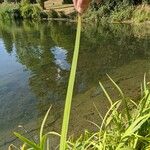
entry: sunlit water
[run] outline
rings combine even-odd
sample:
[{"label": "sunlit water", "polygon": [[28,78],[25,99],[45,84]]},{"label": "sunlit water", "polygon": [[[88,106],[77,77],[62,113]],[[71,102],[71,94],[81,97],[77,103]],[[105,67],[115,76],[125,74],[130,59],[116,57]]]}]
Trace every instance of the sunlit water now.
[{"label": "sunlit water", "polygon": [[[37,135],[43,116],[51,104],[53,107],[48,121],[47,130],[53,130],[60,131],[61,121],[67,85],[71,63],[75,38],[75,23],[55,22],[36,23],[26,22],[12,23],[8,22],[6,23],[0,22],[0,149],[6,149],[7,146],[12,143],[17,143],[12,131],[25,132],[20,128],[17,127],[22,124],[30,133],[34,138]],[[139,96],[139,86],[145,72],[146,72],[149,77],[150,65],[150,28],[146,25],[142,26],[120,25],[92,25],[88,24],[83,26],[80,52],[77,72],[77,76],[74,94],[74,99],[72,113],[72,117],[70,125],[70,132],[81,132],[78,130],[83,130],[83,127],[91,128],[85,120],[96,118],[92,103],[100,104],[100,108],[107,104],[100,102],[101,97],[103,98],[102,92],[99,87],[98,82],[99,80],[103,81],[108,89],[109,91],[111,87],[106,76],[106,72],[114,78],[114,79],[123,89],[127,93],[135,98]]]}]

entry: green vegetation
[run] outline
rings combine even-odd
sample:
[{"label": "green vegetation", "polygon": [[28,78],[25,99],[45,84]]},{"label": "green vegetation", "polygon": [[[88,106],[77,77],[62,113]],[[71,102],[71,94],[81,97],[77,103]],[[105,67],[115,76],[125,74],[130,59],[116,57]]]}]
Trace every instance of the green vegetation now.
[{"label": "green vegetation", "polygon": [[89,9],[89,10],[84,16],[85,19],[89,20],[102,21],[117,22],[127,21],[134,22],[141,22],[150,21],[150,9],[149,2],[148,0],[146,1],[137,2],[131,1],[133,2],[127,1],[123,1],[123,2],[119,0],[113,1],[109,0],[111,1],[105,1],[99,4],[93,3]]},{"label": "green vegetation", "polygon": [[0,19],[5,20],[15,20],[22,19],[35,20],[51,18],[72,18],[72,15],[68,16],[63,12],[65,11],[60,11],[58,12],[53,9],[52,9],[48,11],[44,11],[40,3],[41,2],[34,4],[30,3],[30,1],[28,0],[23,0],[19,3],[13,3],[5,2],[1,4],[0,5]]},{"label": "green vegetation", "polygon": [[[149,0],[137,0],[139,1],[133,0],[111,0],[107,1],[105,0],[98,3],[97,3],[93,0],[89,9],[84,15],[83,18],[86,20],[102,21],[113,22],[141,22],[150,21],[150,4]],[[19,3],[13,3],[5,2],[0,5],[0,18],[6,19],[10,18],[19,19],[21,18],[26,19],[34,19],[61,18],[69,18],[74,19],[75,17],[74,13],[69,15],[69,16],[63,13],[63,10],[60,12],[55,11],[55,7],[53,10],[47,11],[48,12],[43,11],[43,1],[41,5],[41,1],[36,1],[38,2],[37,4],[33,4],[28,1],[30,0],[23,0]],[[63,2],[66,3],[72,3],[72,1],[68,0],[67,0]],[[63,7],[62,5],[62,9],[65,9]]]},{"label": "green vegetation", "polygon": [[144,5],[142,6],[140,8],[140,6],[136,8],[133,12],[132,17],[135,22],[139,22],[150,21],[150,6],[146,5]]},{"label": "green vegetation", "polygon": [[40,14],[42,11],[42,9],[40,5],[38,4],[30,4],[29,0],[22,0],[20,5],[20,9],[21,15],[24,19],[36,19],[40,18]]},{"label": "green vegetation", "polygon": [[20,14],[19,5],[17,4],[13,4],[5,2],[1,4],[0,5],[0,19],[7,20],[11,18],[16,18],[14,17],[20,18]]},{"label": "green vegetation", "polygon": [[19,4],[17,4],[9,3],[5,2],[0,5],[0,18],[4,20],[13,19],[38,19],[40,18],[42,13],[42,9],[39,4],[32,4],[28,2],[30,1],[26,0],[21,0],[23,1]]},{"label": "green vegetation", "polygon": [[[121,98],[122,99],[116,100],[118,101],[113,102],[107,92],[103,86],[100,81],[100,85],[104,92],[110,103],[110,107],[107,112],[105,116],[103,117],[97,109],[95,105],[95,108],[99,115],[102,120],[101,127],[96,124],[92,122],[93,124],[97,126],[99,131],[97,133],[93,133],[91,134],[87,132],[86,133],[83,137],[81,136],[75,143],[71,143],[72,148],[75,147],[75,149],[90,149],[107,150],[105,149],[112,150],[126,150],[124,149],[133,150],[137,149],[144,150],[148,150],[150,147],[149,143],[150,141],[149,136],[150,130],[149,126],[150,124],[149,120],[150,116],[150,103],[149,90],[148,88],[144,76],[144,84],[141,86],[142,90],[142,97],[138,104],[129,98],[125,97],[125,96],[121,90],[113,80],[108,76],[110,80],[118,90],[120,94]],[[121,112],[118,110],[124,108]]]}]

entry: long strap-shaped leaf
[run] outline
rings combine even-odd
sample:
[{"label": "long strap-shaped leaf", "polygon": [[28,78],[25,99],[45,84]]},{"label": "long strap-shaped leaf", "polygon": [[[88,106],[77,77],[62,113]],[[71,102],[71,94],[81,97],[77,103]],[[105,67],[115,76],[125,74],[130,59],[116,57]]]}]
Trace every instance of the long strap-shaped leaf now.
[{"label": "long strap-shaped leaf", "polygon": [[74,52],[73,57],[71,70],[69,80],[67,92],[65,106],[63,121],[61,134],[60,149],[61,150],[65,150],[66,144],[67,135],[69,122],[71,106],[73,92],[75,79],[77,65],[79,50],[80,43],[81,27],[81,17],[82,16],[78,15],[78,21],[76,37]]}]

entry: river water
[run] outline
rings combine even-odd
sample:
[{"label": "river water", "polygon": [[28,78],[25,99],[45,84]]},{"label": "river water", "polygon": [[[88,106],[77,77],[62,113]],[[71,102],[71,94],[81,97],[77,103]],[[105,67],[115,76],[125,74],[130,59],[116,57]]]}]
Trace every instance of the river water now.
[{"label": "river water", "polygon": [[[0,149],[4,150],[12,143],[16,144],[17,140],[13,134],[14,131],[24,134],[25,130],[29,130],[27,136],[31,136],[35,139],[39,139],[37,137],[42,120],[48,108],[52,105],[51,112],[49,116],[45,131],[55,131],[60,132],[65,97],[72,57],[75,38],[76,27],[75,23],[63,22],[43,22],[39,23],[33,22],[0,22]],[[143,80],[144,73],[147,73],[147,79],[149,79],[150,73],[150,29],[149,25],[134,25],[134,26],[127,24],[90,24],[83,24],[81,43],[76,79],[70,125],[69,131],[70,135],[74,133],[79,134],[86,128],[90,130],[97,130],[86,120],[90,120],[99,123],[100,121],[93,105],[94,102],[98,108],[103,114],[109,105],[102,91],[99,86],[98,82],[102,81],[104,85],[114,99],[120,97],[105,74],[109,74],[123,90],[127,96],[131,96],[133,99],[138,100],[140,93],[140,84]],[[23,125],[23,129],[19,127]]]}]

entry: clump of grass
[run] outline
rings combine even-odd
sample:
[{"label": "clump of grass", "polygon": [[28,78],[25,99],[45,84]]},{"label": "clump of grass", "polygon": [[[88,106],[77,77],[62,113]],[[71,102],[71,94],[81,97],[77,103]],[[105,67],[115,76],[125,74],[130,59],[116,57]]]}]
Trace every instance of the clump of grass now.
[{"label": "clump of grass", "polygon": [[150,21],[150,6],[148,5],[140,5],[142,6],[138,6],[133,12],[133,17],[132,17],[134,22],[139,22]]},{"label": "clump of grass", "polygon": [[112,13],[110,17],[112,21],[124,21],[131,20],[132,16],[132,11],[133,13],[134,7],[132,6],[127,6],[129,5],[121,7],[116,7],[114,11]]},{"label": "clump of grass", "polygon": [[114,12],[113,10],[110,16],[112,22],[115,21],[131,21],[136,23],[150,21],[150,6],[146,4],[144,5],[135,6],[131,5],[119,5],[117,8],[116,6]]},{"label": "clump of grass", "polygon": [[108,22],[119,22],[128,21],[137,23],[141,22],[150,21],[150,5],[146,1],[141,4],[138,6],[133,4],[128,1],[122,1],[124,2],[118,1],[113,3],[108,1],[109,2],[103,3],[99,6],[98,10],[89,9],[87,13],[84,16],[85,20],[100,21],[106,20]]},{"label": "clump of grass", "polygon": [[99,22],[97,21],[100,21],[107,20],[109,16],[111,11],[108,5],[103,5],[96,11],[94,11],[91,9],[88,10],[87,13],[84,14],[83,17],[85,20],[90,20]]},{"label": "clump of grass", "polygon": [[[55,135],[60,136],[60,135],[54,132],[49,132],[45,134],[43,133],[45,122],[46,124],[46,121],[51,109],[51,107],[50,107],[47,112],[45,116],[41,125],[39,136],[39,143],[35,143],[34,141],[30,140],[23,136],[18,133],[14,132],[15,136],[19,138],[24,144],[22,146],[21,150],[27,150],[31,149],[38,150],[48,150],[50,149],[49,144],[47,144],[48,139],[49,141],[49,136],[51,135]],[[13,145],[10,145],[10,147],[16,148],[18,148]]]},{"label": "clump of grass", "polygon": [[[113,80],[108,76],[111,81],[118,90],[122,98],[118,100],[113,103],[109,95],[101,83],[100,84],[104,92],[110,103],[110,107],[104,117],[101,116],[102,120],[102,122],[100,126],[95,123],[92,123],[97,126],[99,131],[91,134],[87,132],[77,140],[74,142],[70,142],[69,146],[71,150],[72,149],[77,149],[110,150],[133,150],[137,149],[144,150],[149,150],[150,146],[150,94],[149,90],[147,86],[145,78],[144,79],[144,84],[140,87],[142,87],[142,95],[141,99],[138,103],[138,104],[129,98],[126,98],[121,90]],[[100,113],[96,107],[96,109],[100,115]],[[118,109],[122,108],[121,111]],[[132,105],[132,110],[131,108]]]},{"label": "clump of grass", "polygon": [[4,3],[0,4],[0,18],[4,20],[10,19],[13,18],[14,13],[17,9],[19,13],[19,6],[20,5],[11,3],[3,2]]},{"label": "clump of grass", "polygon": [[43,13],[45,18],[45,15],[40,5],[41,4],[32,4],[28,1],[30,0],[22,0],[21,2],[16,4],[17,3],[11,3],[5,2],[0,5],[0,18],[4,20],[19,19],[39,19],[43,17]]},{"label": "clump of grass", "polygon": [[39,19],[40,17],[41,11],[42,13],[42,9],[40,5],[41,4],[32,4],[28,1],[30,0],[22,0],[20,5],[20,9],[22,17],[25,19]]}]

